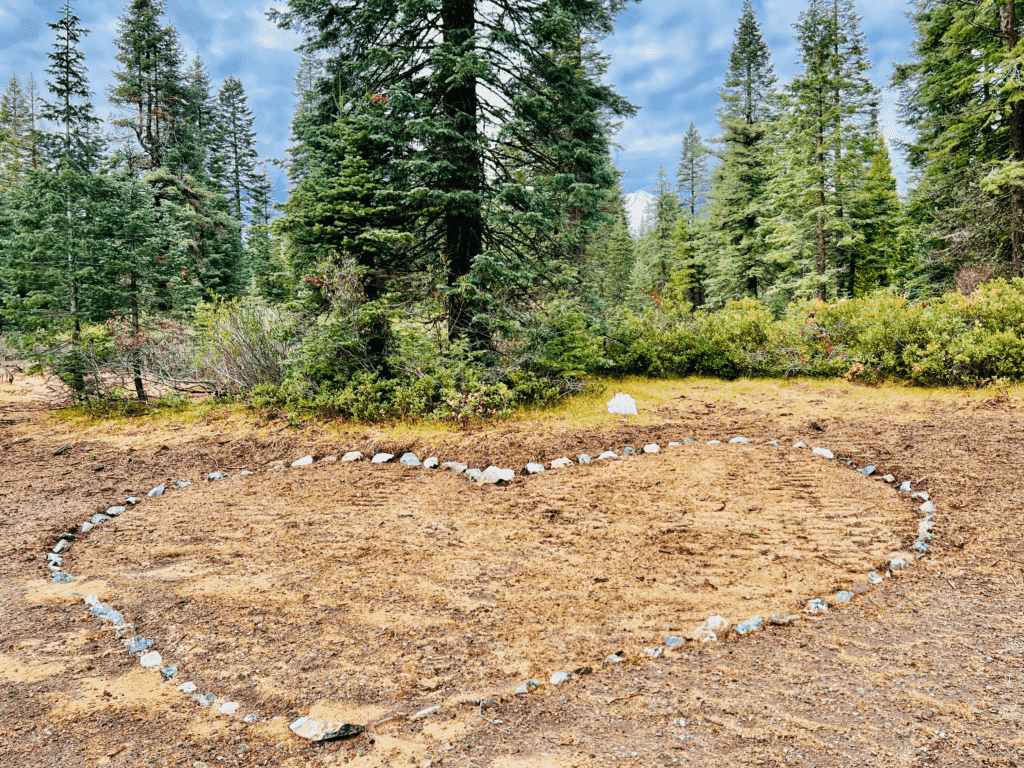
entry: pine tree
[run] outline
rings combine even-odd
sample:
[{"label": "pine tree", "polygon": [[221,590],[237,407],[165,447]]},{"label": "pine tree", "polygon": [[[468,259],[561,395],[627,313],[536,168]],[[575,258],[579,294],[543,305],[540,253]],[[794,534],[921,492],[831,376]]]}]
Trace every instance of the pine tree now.
[{"label": "pine tree", "polygon": [[[605,210],[609,218],[596,233],[590,248],[591,262],[588,266],[587,275],[590,289],[601,301],[607,313],[615,312],[624,304],[627,298],[633,262],[633,243],[630,234],[621,184],[608,192],[608,200]],[[615,172],[621,179],[621,173]]]},{"label": "pine tree", "polygon": [[679,165],[677,170],[678,190],[678,199],[691,220],[695,219],[698,211],[704,204],[706,195],[711,187],[708,175],[708,166],[707,159],[709,152],[703,143],[694,123],[692,121],[682,141]]},{"label": "pine tree", "polygon": [[0,98],[0,183],[8,187],[16,185],[30,166],[32,141],[31,116],[28,100],[23,87],[17,75],[12,75],[3,94]]},{"label": "pine tree", "polygon": [[714,168],[711,198],[698,247],[708,275],[706,284],[709,299],[718,304],[745,296],[759,297],[773,277],[767,268],[768,261],[761,223],[766,203],[763,199],[771,165],[771,151],[763,140],[773,118],[772,102],[775,77],[767,44],[764,40],[750,1],[746,0],[738,24],[723,87],[720,93],[723,105],[718,111],[722,145],[721,162]]},{"label": "pine tree", "polygon": [[118,35],[115,40],[119,69],[113,73],[115,82],[108,90],[109,101],[129,114],[113,121],[114,125],[129,131],[147,157],[147,166],[152,169],[163,165],[170,149],[176,145],[175,123],[179,117],[186,97],[185,87],[180,71],[182,54],[174,26],[160,26],[160,18],[164,11],[164,0],[131,0],[118,25]]},{"label": "pine tree", "polygon": [[776,209],[770,242],[781,247],[792,260],[789,289],[799,295],[811,294],[823,300],[836,290],[840,273],[848,268],[864,235],[853,228],[848,213],[867,169],[862,151],[873,128],[879,94],[866,75],[871,66],[852,0],[811,0],[808,10],[802,13],[796,29],[804,69],[788,85],[781,127],[781,145],[770,190]]},{"label": "pine tree", "polygon": [[256,179],[256,165],[258,158],[256,147],[256,134],[253,129],[254,115],[248,107],[242,83],[229,75],[224,82],[218,94],[217,128],[224,167],[222,181],[227,192],[227,196],[238,220],[243,221],[243,206]]},{"label": "pine tree", "polygon": [[212,180],[222,174],[222,164],[217,153],[219,147],[216,98],[211,95],[211,82],[209,74],[198,54],[184,76],[182,105],[174,129],[175,134],[174,149],[168,163],[176,170],[189,175],[207,185],[212,184]]},{"label": "pine tree", "polygon": [[[338,112],[351,111],[374,135],[386,138],[388,165],[367,159],[377,184],[403,192],[402,211],[409,217],[416,246],[408,255],[429,259],[445,279],[435,289],[444,297],[448,336],[465,339],[473,349],[488,350],[492,347],[488,315],[493,294],[511,288],[521,302],[537,287],[558,277],[560,259],[579,254],[579,245],[600,222],[604,191],[614,185],[614,175],[605,161],[606,140],[601,115],[631,113],[631,106],[587,74],[593,60],[584,36],[608,33],[621,1],[582,4],[565,0],[526,4],[504,0],[445,0],[441,3],[389,5],[360,1],[340,5],[328,0],[289,0],[289,10],[270,14],[281,26],[309,31],[306,53],[325,52],[331,81],[320,89],[319,123],[331,123]],[[307,121],[300,129],[303,143],[314,122]],[[370,98],[376,110],[352,108]],[[429,265],[407,263],[404,270],[423,269]]]},{"label": "pine tree", "polygon": [[1024,94],[1019,75],[1020,10],[1016,2],[980,3],[969,2],[917,2],[911,16],[917,35],[913,46],[914,62],[897,66],[892,81],[901,90],[902,119],[917,132],[907,149],[910,166],[922,173],[911,207],[931,241],[934,278],[947,278],[956,267],[980,262],[1005,267],[1015,276],[1024,274],[1024,112]]},{"label": "pine tree", "polygon": [[633,304],[637,306],[660,302],[665,288],[670,282],[674,274],[680,269],[677,230],[677,222],[682,215],[678,198],[663,167],[658,171],[658,182],[653,191],[654,196],[649,204],[647,217],[649,225],[636,243],[634,263],[630,279],[630,295]]}]

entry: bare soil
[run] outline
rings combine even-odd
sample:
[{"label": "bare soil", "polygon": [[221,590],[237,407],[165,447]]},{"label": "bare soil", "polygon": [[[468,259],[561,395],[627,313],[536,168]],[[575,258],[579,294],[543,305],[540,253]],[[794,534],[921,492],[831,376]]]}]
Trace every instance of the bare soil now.
[{"label": "bare soil", "polygon": [[[737,385],[679,382],[678,395],[646,408],[642,425],[612,418],[582,429],[557,420],[505,424],[435,439],[391,438],[378,430],[279,432],[236,421],[152,428],[144,422],[74,430],[47,415],[52,399],[39,380],[20,376],[0,397],[0,765],[424,765],[526,766],[781,765],[1022,765],[1020,685],[1024,652],[1024,618],[1018,589],[1024,570],[1020,406],[1014,399],[894,392],[890,404],[873,391],[840,384]],[[750,616],[800,612],[807,599],[847,588],[910,547],[920,513],[889,485],[854,472],[845,462],[870,463],[929,492],[940,509],[933,552],[851,604],[788,626],[651,658],[643,652],[719,613],[736,623]],[[451,472],[343,462],[267,471],[277,461],[382,449],[511,467],[658,442],[663,452],[518,478],[506,487],[478,487]],[[61,532],[130,495],[181,477],[194,484],[146,501],[83,537],[64,560],[74,584],[50,584],[43,556]],[[80,601],[87,593],[109,602],[181,672],[172,685],[139,665]],[[312,745],[290,734],[286,723],[299,714],[374,725],[354,740]],[[174,687],[185,680],[241,706],[237,717],[198,707]],[[830,447],[840,460],[758,446],[771,438]],[[511,688],[530,676],[546,684],[529,696],[511,696]],[[581,671],[579,679],[556,687],[546,683],[554,670]],[[746,434],[756,445],[703,444]],[[403,716],[437,705],[441,713],[416,721]],[[230,473],[227,481],[200,482],[217,468]],[[612,652],[624,652],[627,663],[601,667]],[[465,700],[500,696],[483,711]],[[247,711],[263,716],[257,725],[240,722]],[[700,444],[664,448],[691,435]]]}]

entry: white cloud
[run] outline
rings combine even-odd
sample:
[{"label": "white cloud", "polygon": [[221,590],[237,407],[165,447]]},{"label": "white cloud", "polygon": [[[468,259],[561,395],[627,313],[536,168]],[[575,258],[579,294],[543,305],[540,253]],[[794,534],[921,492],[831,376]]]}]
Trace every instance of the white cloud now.
[{"label": "white cloud", "polygon": [[293,31],[281,29],[267,19],[266,12],[270,7],[260,10],[248,10],[244,14],[257,23],[257,29],[254,38],[264,48],[283,50],[292,50],[302,42],[301,36]]}]

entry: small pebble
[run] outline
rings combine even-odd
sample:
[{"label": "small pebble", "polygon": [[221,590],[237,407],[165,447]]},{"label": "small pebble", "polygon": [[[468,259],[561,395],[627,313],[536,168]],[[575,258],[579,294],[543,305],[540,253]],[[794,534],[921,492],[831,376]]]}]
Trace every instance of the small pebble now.
[{"label": "small pebble", "polygon": [[108,508],[106,512],[107,516],[115,516],[126,511],[126,507],[122,506],[113,506]]},{"label": "small pebble", "polygon": [[524,474],[529,475],[538,474],[545,471],[545,469],[543,465],[535,463],[528,463],[523,471]]},{"label": "small pebble", "polygon": [[611,451],[605,451],[598,456],[598,460],[615,459],[619,458],[617,454]]},{"label": "small pebble", "polygon": [[685,438],[683,442],[684,445],[692,444],[696,443],[696,440],[692,438]]},{"label": "small pebble", "polygon": [[182,489],[192,485],[192,482],[186,479],[180,479],[175,482],[173,487],[176,489]]},{"label": "small pebble", "polygon": [[240,705],[236,702],[226,702],[219,707],[219,712],[222,714],[231,716],[237,714]]},{"label": "small pebble", "polygon": [[470,468],[463,471],[470,480],[475,482],[480,480],[483,475],[483,473],[480,469],[476,468]]},{"label": "small pebble", "polygon": [[97,513],[90,518],[90,522],[94,525],[98,524],[102,522],[108,521],[113,518],[111,518],[106,515],[101,513]]},{"label": "small pebble", "polygon": [[717,440],[711,440],[706,442],[707,445],[717,445],[721,444],[721,441]]},{"label": "small pebble", "polygon": [[854,597],[854,593],[847,591],[838,591],[836,594],[837,601],[842,602],[848,602],[852,601]]},{"label": "small pebble", "polygon": [[887,475],[882,476],[883,481],[890,484],[895,483],[896,479],[893,475],[889,474],[885,474]]},{"label": "small pebble", "polygon": [[194,683],[190,681],[178,686],[178,690],[186,694],[192,693],[196,691],[197,687]]},{"label": "small pebble", "polygon": [[413,467],[419,467],[423,465],[420,460],[414,453],[406,452],[400,458],[398,462],[406,466]]},{"label": "small pebble", "polygon": [[677,442],[669,442],[667,447],[676,447],[681,445],[681,443]]},{"label": "small pebble", "polygon": [[528,679],[516,687],[512,693],[520,695],[526,694],[540,688],[540,683],[533,679]]},{"label": "small pebble", "polygon": [[924,553],[928,552],[930,548],[929,544],[920,540],[918,540],[911,546],[911,550],[914,551]]},{"label": "small pebble", "polygon": [[751,439],[744,437],[738,437],[731,438],[729,441],[730,444],[749,444]]},{"label": "small pebble", "polygon": [[870,476],[876,472],[876,467],[873,465],[869,465],[859,469],[858,471],[866,476]]},{"label": "small pebble", "polygon": [[352,462],[361,460],[363,458],[363,454],[358,451],[351,451],[353,452],[348,452],[342,457],[341,462]]},{"label": "small pebble", "polygon": [[463,473],[467,471],[467,465],[457,462],[447,462],[440,466],[441,468],[453,471],[456,473]]},{"label": "small pebble", "polygon": [[567,681],[575,679],[576,677],[573,673],[565,671],[558,671],[551,675],[550,682],[553,685],[557,685]]},{"label": "small pebble", "polygon": [[137,497],[130,497],[126,499],[126,504],[134,506],[140,502],[140,499]]},{"label": "small pebble", "polygon": [[676,648],[685,644],[685,638],[678,636],[666,636],[664,643],[668,650],[673,650]]},{"label": "small pebble", "polygon": [[210,693],[197,694],[193,699],[199,706],[204,707],[213,705],[216,701],[216,697]]},{"label": "small pebble", "polygon": [[292,468],[307,466],[314,464],[314,459],[312,455],[307,455],[303,457],[298,459],[291,464]]},{"label": "small pebble", "polygon": [[791,446],[795,449],[804,448],[806,448],[807,446],[804,442],[800,441]]},{"label": "small pebble", "polygon": [[54,583],[58,583],[62,584],[66,583],[70,583],[74,581],[73,577],[66,573],[62,572],[53,572],[52,575],[52,580]]},{"label": "small pebble", "polygon": [[613,653],[606,657],[603,662],[603,665],[612,665],[622,663],[626,661],[625,657],[617,653]]},{"label": "small pebble", "polygon": [[378,453],[371,458],[371,463],[377,464],[390,462],[394,458],[394,454],[384,453]]},{"label": "small pebble", "polygon": [[154,640],[140,636],[135,636],[127,643],[128,653],[131,654],[135,654],[144,652],[149,650],[154,644]]},{"label": "small pebble", "polygon": [[93,529],[94,525],[91,521],[87,521],[82,524],[81,529],[81,533],[87,533]]},{"label": "small pebble", "polygon": [[243,722],[248,723],[253,723],[258,722],[259,718],[258,714],[254,713],[250,713],[243,718]]},{"label": "small pebble", "polygon": [[219,471],[215,471],[207,476],[207,481],[214,481],[228,478],[228,474],[224,472]]},{"label": "small pebble", "polygon": [[912,488],[911,481],[905,481],[898,487],[901,492],[909,493]]},{"label": "small pebble", "polygon": [[867,579],[870,584],[879,584],[884,581],[882,577],[878,574],[873,571],[868,573]]},{"label": "small pebble", "polygon": [[586,454],[580,454],[578,457],[578,464],[588,464],[592,462],[592,458]]},{"label": "small pebble", "polygon": [[627,446],[622,450],[623,455],[635,455],[636,453],[635,449],[629,446]]},{"label": "small pebble", "polygon": [[162,663],[162,658],[158,651],[151,651],[140,657],[140,664],[145,668],[158,668]]},{"label": "small pebble", "polygon": [[739,635],[743,635],[752,632],[764,629],[764,622],[760,617],[756,615],[745,621],[740,623],[735,627],[734,632]]},{"label": "small pebble", "polygon": [[431,715],[438,714],[441,710],[441,706],[433,706],[422,710],[410,716],[408,720],[417,720],[425,718]]},{"label": "small pebble", "polygon": [[655,454],[660,452],[660,447],[656,444],[655,443],[644,445],[642,449],[644,454]]},{"label": "small pebble", "polygon": [[148,491],[147,497],[155,497],[159,496],[163,494],[165,490],[165,486],[166,485],[162,484]]},{"label": "small pebble", "polygon": [[931,498],[928,492],[921,491],[912,494],[910,498],[914,500],[927,501]]},{"label": "small pebble", "polygon": [[896,558],[891,560],[890,567],[892,571],[896,571],[903,570],[907,564],[905,560],[901,558]]},{"label": "small pebble", "polygon": [[554,470],[561,469],[565,469],[573,465],[572,460],[567,457],[562,457],[554,460],[550,463],[550,468]]},{"label": "small pebble", "polygon": [[774,614],[769,618],[769,623],[774,626],[787,626],[799,621],[800,617],[799,615],[792,615]]},{"label": "small pebble", "polygon": [[819,598],[814,598],[809,600],[805,609],[805,612],[812,615],[826,613],[828,612],[828,604],[826,600]]},{"label": "small pebble", "polygon": [[826,448],[820,447],[816,447],[812,449],[812,453],[823,457],[827,459],[833,459],[834,455],[832,451]]},{"label": "small pebble", "polygon": [[661,656],[663,652],[663,647],[659,646],[657,647],[648,647],[643,649],[645,653],[653,658],[657,658]]},{"label": "small pebble", "polygon": [[437,468],[439,465],[439,459],[436,457],[430,457],[423,461],[424,468],[431,469]]},{"label": "small pebble", "polygon": [[172,679],[179,671],[177,665],[168,665],[160,670],[161,675],[164,681],[168,681]]},{"label": "small pebble", "polygon": [[936,512],[937,509],[934,503],[930,501],[927,501],[920,506],[920,511],[927,513],[932,512]]},{"label": "small pebble", "polygon": [[775,447],[779,447],[779,443],[778,440],[773,440],[765,443],[766,446]]}]

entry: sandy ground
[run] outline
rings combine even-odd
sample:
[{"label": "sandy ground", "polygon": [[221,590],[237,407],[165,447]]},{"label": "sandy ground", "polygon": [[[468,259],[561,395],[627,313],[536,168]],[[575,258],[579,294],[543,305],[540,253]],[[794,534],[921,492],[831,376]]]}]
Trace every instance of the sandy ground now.
[{"label": "sandy ground", "polygon": [[[642,426],[614,420],[581,429],[557,420],[503,425],[466,434],[388,441],[378,432],[282,434],[235,423],[74,429],[46,417],[47,394],[38,380],[19,377],[0,398],[0,765],[424,765],[524,766],[669,765],[1021,765],[1019,729],[1024,622],[1018,590],[1024,568],[1019,404],[1012,399],[894,393],[890,404],[876,392],[839,384],[737,385],[679,382],[677,395],[646,406]],[[854,583],[912,544],[918,512],[893,488],[806,452],[703,442],[738,435],[820,445],[929,491],[941,510],[934,552],[847,607],[748,637],[649,658],[643,651],[719,612],[732,620],[799,611],[806,600]],[[267,472],[274,461],[381,448],[518,468],[527,462],[689,437],[701,444],[515,480],[510,486],[479,488],[448,472],[339,463]],[[201,708],[135,661],[79,601],[90,592],[113,604],[190,681],[242,706],[234,718]],[[76,583],[50,585],[42,555],[62,531],[131,494],[181,477],[195,484],[144,503],[87,535],[64,560]],[[441,713],[416,721],[397,717],[347,741],[310,746],[287,731],[288,718],[305,715],[369,724],[436,705]],[[587,668],[578,680],[520,697],[509,693],[522,679]],[[628,662],[603,668],[600,660],[618,650]],[[484,711],[462,701],[499,695]],[[229,472],[227,481],[199,482],[216,468]],[[239,715],[253,711],[263,719],[245,726]]]}]

